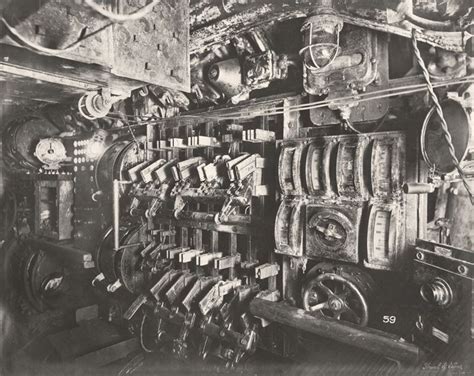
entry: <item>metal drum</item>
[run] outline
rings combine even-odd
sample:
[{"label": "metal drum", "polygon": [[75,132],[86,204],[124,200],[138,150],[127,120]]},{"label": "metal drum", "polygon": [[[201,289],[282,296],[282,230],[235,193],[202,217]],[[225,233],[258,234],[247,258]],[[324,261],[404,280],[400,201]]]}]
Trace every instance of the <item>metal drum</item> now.
[{"label": "metal drum", "polygon": [[[127,140],[118,141],[111,145],[104,153],[97,163],[95,171],[95,179],[98,190],[106,194],[112,192],[113,179],[128,180],[128,170],[143,161],[145,157],[145,152],[143,147],[144,137],[138,138],[139,143]],[[127,185],[121,185],[121,195],[127,189]]]}]

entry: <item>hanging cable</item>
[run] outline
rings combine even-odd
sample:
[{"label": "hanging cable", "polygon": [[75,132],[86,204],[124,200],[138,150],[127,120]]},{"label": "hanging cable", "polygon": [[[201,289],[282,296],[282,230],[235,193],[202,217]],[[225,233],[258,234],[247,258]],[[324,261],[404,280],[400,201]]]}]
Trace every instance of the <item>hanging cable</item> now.
[{"label": "hanging cable", "polygon": [[139,143],[137,138],[136,137],[134,132],[131,127],[131,126],[127,121],[127,125],[129,132],[131,135],[136,145],[138,150],[140,149],[140,143]]},{"label": "hanging cable", "polygon": [[447,123],[441,106],[432,84],[428,70],[422,58],[417,42],[417,31],[414,27],[412,30],[412,45],[416,59],[422,71],[430,97],[434,104],[436,112],[440,120],[440,123],[444,138],[448,146],[449,153],[454,164],[459,174],[465,188],[468,193],[472,205],[474,205],[474,196],[458,159],[455,153],[455,149],[452,141],[452,137],[449,131]]},{"label": "hanging cable", "polygon": [[131,21],[137,20],[144,17],[152,11],[153,7],[157,5],[161,0],[153,0],[148,4],[131,13],[127,14],[120,14],[114,13],[104,9],[93,0],[83,0],[86,5],[90,8],[104,17],[115,23]]},{"label": "hanging cable", "polygon": [[148,353],[152,353],[153,351],[146,346],[144,342],[144,326],[147,316],[145,312],[141,321],[139,333],[140,346],[144,351]]}]

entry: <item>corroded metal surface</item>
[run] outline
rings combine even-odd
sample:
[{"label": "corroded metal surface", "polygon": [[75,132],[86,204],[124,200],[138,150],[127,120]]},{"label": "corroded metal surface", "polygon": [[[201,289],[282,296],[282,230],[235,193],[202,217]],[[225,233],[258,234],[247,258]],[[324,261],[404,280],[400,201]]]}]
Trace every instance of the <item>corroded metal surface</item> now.
[{"label": "corroded metal surface", "polygon": [[[61,65],[66,67],[65,77],[74,77],[74,71],[78,63],[96,64],[95,69],[99,66],[102,71],[97,73],[96,78],[105,73],[106,81],[113,81],[114,75],[125,87],[130,85],[130,80],[135,88],[140,86],[139,82],[149,83],[180,90],[189,91],[190,83],[188,45],[189,32],[187,3],[181,0],[173,0],[164,2],[140,19],[121,23],[114,23],[79,2],[68,0],[51,0],[46,2],[30,3],[26,6],[11,3],[4,11],[9,23],[23,39],[33,44],[50,49],[49,54],[61,59]],[[142,7],[147,2],[130,0],[117,8],[115,3],[116,13],[129,14]],[[0,43],[18,46],[23,44],[6,31],[1,34]],[[44,66],[39,62],[33,69],[49,72],[48,65]],[[30,68],[27,63],[21,60],[17,61],[10,57],[8,61]],[[66,83],[56,80],[59,85],[71,86]]]},{"label": "corroded metal surface", "polygon": [[[195,31],[191,35],[191,44],[190,49],[191,53],[196,53],[211,49],[212,45],[225,42],[230,35],[248,30],[264,23],[279,22],[290,19],[306,17],[314,10],[314,6],[309,6],[305,3],[296,5],[279,2],[256,2],[252,7],[206,27]],[[396,34],[407,38],[411,38],[411,28],[418,26],[403,18],[392,16],[398,14],[396,8],[398,2],[392,5],[390,10],[383,1],[379,1],[353,4],[339,1],[334,5],[344,21],[350,24],[380,31]],[[452,51],[462,51],[467,41],[459,26],[453,23],[448,34],[446,30],[440,31],[429,29],[420,34],[420,40]]]}]

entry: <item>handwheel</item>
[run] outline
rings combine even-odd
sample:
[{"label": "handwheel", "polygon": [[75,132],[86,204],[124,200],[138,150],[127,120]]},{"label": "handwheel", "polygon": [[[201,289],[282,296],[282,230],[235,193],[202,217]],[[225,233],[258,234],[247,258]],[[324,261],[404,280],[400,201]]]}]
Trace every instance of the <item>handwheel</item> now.
[{"label": "handwheel", "polygon": [[341,266],[326,267],[330,264],[324,264],[323,268],[317,266],[308,273],[309,277],[303,287],[302,295],[303,299],[303,308],[308,311],[328,317],[357,324],[363,326],[367,325],[369,318],[369,311],[367,298],[372,290],[374,284],[372,278],[366,273],[356,267],[343,265]]}]

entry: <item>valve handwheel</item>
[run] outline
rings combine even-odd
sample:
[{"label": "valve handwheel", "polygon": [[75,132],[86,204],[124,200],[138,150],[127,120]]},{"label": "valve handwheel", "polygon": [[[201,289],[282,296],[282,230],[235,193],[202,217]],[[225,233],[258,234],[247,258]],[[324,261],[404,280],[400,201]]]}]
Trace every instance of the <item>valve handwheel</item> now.
[{"label": "valve handwheel", "polygon": [[322,264],[322,267],[317,265],[308,274],[307,280],[303,287],[303,308],[308,311],[339,320],[346,321],[363,326],[367,325],[369,318],[368,298],[374,284],[372,278],[366,273],[355,267],[346,265],[327,267],[331,264]]}]

